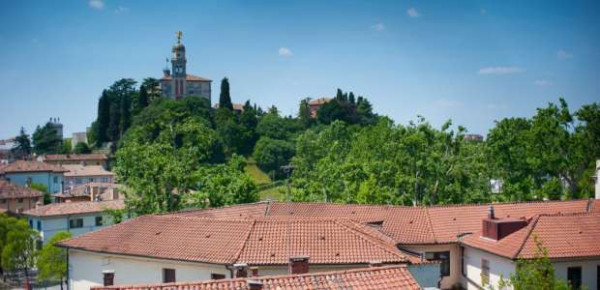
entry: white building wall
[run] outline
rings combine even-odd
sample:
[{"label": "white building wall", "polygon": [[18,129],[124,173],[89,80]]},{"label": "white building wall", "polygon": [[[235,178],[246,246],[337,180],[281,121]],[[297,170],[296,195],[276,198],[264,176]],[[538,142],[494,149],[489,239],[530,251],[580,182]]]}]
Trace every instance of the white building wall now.
[{"label": "white building wall", "polygon": [[440,285],[442,289],[449,289],[460,284],[461,282],[461,258],[460,247],[455,243],[451,244],[431,245],[401,245],[400,248],[413,252],[423,253],[432,252],[450,252],[450,275],[448,276],[442,277]]},{"label": "white building wall", "polygon": [[[74,237],[112,225],[112,216],[102,213],[93,213],[91,214],[86,214],[76,215],[43,217],[31,216],[28,217],[29,223],[32,228],[40,233],[40,236],[45,244],[54,235],[59,232],[70,232]],[[83,227],[79,228],[69,228],[69,220],[81,218],[83,219]],[[95,219],[98,215],[103,217],[103,226],[96,226]],[[38,230],[38,221],[41,222],[41,230]]]},{"label": "white building wall", "polygon": [[91,286],[103,286],[103,271],[114,271],[114,284],[117,285],[147,283],[162,283],[162,269],[165,268],[175,269],[176,281],[196,281],[207,280],[211,278],[211,274],[221,274],[228,278],[231,277],[231,271],[227,269],[224,265],[217,265],[201,263],[180,262],[169,260],[156,259],[95,253],[71,249],[69,250],[68,277],[69,289],[76,290],[90,289]]},{"label": "white building wall", "polygon": [[597,272],[600,271],[600,258],[593,260],[577,260],[571,261],[553,262],[555,269],[555,277],[564,281],[567,281],[567,271],[568,267],[582,267],[582,285],[586,285],[588,289],[598,289],[598,278],[600,277],[600,273]]},{"label": "white building wall", "polygon": [[467,289],[481,289],[482,286],[481,271],[482,258],[489,261],[489,283],[494,289],[498,289],[498,285],[501,279],[508,280],[511,275],[515,273],[515,265],[512,260],[473,248],[469,247],[465,247],[464,254],[464,264],[466,277],[463,277],[463,286]]}]

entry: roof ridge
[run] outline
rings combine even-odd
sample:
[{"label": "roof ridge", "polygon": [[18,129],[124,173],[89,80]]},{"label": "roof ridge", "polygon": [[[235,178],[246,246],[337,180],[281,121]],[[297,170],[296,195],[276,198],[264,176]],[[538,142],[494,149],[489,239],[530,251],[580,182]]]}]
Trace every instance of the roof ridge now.
[{"label": "roof ridge", "polygon": [[540,215],[537,215],[533,217],[530,223],[530,226],[526,236],[520,244],[519,247],[516,252],[516,253],[510,258],[515,259],[519,256],[531,234],[536,226],[538,221],[540,217]]},{"label": "roof ridge", "polygon": [[239,250],[235,255],[234,257],[234,261],[236,262],[240,262],[239,260],[242,253],[246,247],[250,238],[251,235],[254,230],[256,224],[256,220],[252,220],[252,225],[250,226],[241,248]]},{"label": "roof ridge", "polygon": [[438,242],[437,240],[434,228],[431,219],[429,211],[429,207],[425,207],[426,216],[428,223],[428,225],[430,229],[434,243],[438,244],[436,243]]},{"label": "roof ridge", "polygon": [[[353,228],[343,223],[339,222],[339,220],[333,220],[333,223],[340,225],[346,229],[347,231],[360,238],[374,245],[375,246],[380,248],[385,251],[402,258],[407,261],[409,261],[407,257],[403,255],[401,251],[395,247],[395,242],[394,245],[394,251],[391,250],[388,245],[381,240],[376,237],[365,232],[361,230],[357,229],[358,227]],[[359,223],[351,220],[343,220],[350,223],[352,223],[355,227],[357,224],[363,226]],[[389,239],[393,242],[393,239]]]},{"label": "roof ridge", "polygon": [[556,203],[575,202],[588,200],[586,199],[574,199],[570,200],[545,200],[523,201],[514,201],[502,202],[480,203],[454,204],[443,204],[424,206],[418,206],[424,208],[442,208],[465,207],[479,206],[492,205],[500,205],[523,204],[539,204]]}]

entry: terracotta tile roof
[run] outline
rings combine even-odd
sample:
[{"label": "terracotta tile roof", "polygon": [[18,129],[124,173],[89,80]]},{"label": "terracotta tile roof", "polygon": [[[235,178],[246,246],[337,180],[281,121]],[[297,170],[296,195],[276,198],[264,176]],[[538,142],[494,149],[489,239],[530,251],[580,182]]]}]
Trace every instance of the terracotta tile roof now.
[{"label": "terracotta tile roof", "polygon": [[29,161],[19,160],[7,165],[2,168],[2,172],[0,174],[5,173],[10,173],[31,172],[66,172],[67,170],[59,166],[54,165],[36,161]]},{"label": "terracotta tile roof", "polygon": [[108,156],[105,154],[47,154],[49,155],[45,155],[41,158],[44,160],[51,161],[77,161],[100,160],[108,160]]},{"label": "terracotta tile roof", "polygon": [[327,97],[323,97],[323,98],[314,99],[309,101],[309,105],[322,105],[331,101],[331,98]]},{"label": "terracotta tile roof", "polygon": [[191,290],[189,289],[202,290],[216,289],[225,290],[249,290],[248,281],[254,281],[262,283],[263,289],[267,290],[282,289],[336,289],[373,290],[384,289],[421,289],[416,280],[404,265],[398,265],[396,266],[367,268],[341,271],[313,273],[297,275],[268,276],[245,278],[214,280],[195,282],[188,282],[157,284],[134,285],[126,286],[92,287],[92,289],[101,290],[152,290],[156,289],[175,290]]},{"label": "terracotta tile roof", "polygon": [[37,190],[27,187],[17,185],[12,183],[5,180],[0,180],[0,199],[7,199],[30,198],[34,198],[43,196],[43,193]]},{"label": "terracotta tile roof", "polygon": [[596,257],[600,256],[600,221],[600,213],[572,213],[566,214],[541,215],[534,217],[526,227],[498,241],[481,237],[481,232],[479,231],[472,235],[465,237],[462,243],[466,245],[512,259],[523,258],[533,258],[537,252],[534,236],[538,237],[544,247],[548,249],[548,256],[553,259],[587,257]]},{"label": "terracotta tile roof", "polygon": [[269,203],[267,202],[259,202],[255,203],[243,204],[238,205],[219,207],[221,208],[215,208],[199,210],[194,210],[184,211],[177,214],[178,216],[199,217],[218,219],[254,219],[264,217],[266,213]]},{"label": "terracotta tile roof", "polygon": [[90,213],[102,212],[107,209],[120,209],[124,208],[124,200],[113,200],[115,201],[87,202],[77,202],[55,203],[49,204],[25,211],[23,214],[31,216],[53,216],[66,215]]},{"label": "terracotta tile roof", "polygon": [[[255,218],[261,216],[275,217],[282,216],[336,218],[349,219],[364,223],[381,223],[381,231],[394,239],[400,244],[422,244],[453,243],[458,241],[458,235],[480,231],[481,221],[487,214],[488,204],[421,207],[374,205],[341,204],[301,202],[297,203],[273,202],[262,203],[234,206],[218,209],[191,211],[186,215],[203,216],[217,218],[228,218],[233,216],[237,218]],[[501,217],[530,218],[536,215],[543,214],[572,213],[587,212],[589,207],[593,210],[600,210],[600,203],[595,203],[591,206],[591,200],[576,200],[572,201],[556,201],[509,203],[495,203],[496,216]]]},{"label": "terracotta tile roof", "polygon": [[67,164],[61,166],[69,171],[64,174],[65,177],[73,177],[94,176],[114,176],[114,173],[106,170],[100,165],[91,165],[85,166],[77,164]]},{"label": "terracotta tile roof", "polygon": [[373,229],[349,220],[309,219],[296,220],[288,218],[265,218],[254,220],[230,220],[189,217],[173,215],[155,215],[145,216],[64,242],[62,246],[85,250],[120,254],[212,263],[247,263],[251,265],[287,265],[290,256],[299,255],[309,255],[311,264],[367,264],[375,260],[385,263],[405,263],[410,260],[405,254],[396,248],[393,240]]},{"label": "terracotta tile roof", "polygon": [[[212,82],[212,80],[202,77],[190,74],[186,74],[186,81],[195,82],[193,81],[204,82]],[[164,76],[159,80],[164,81],[169,81],[172,79],[171,75],[167,75],[169,76]]]}]

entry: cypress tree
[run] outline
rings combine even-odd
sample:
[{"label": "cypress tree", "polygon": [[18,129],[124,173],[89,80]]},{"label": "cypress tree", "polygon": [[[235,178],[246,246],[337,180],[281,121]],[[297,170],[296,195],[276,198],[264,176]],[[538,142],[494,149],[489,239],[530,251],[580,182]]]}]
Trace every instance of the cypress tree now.
[{"label": "cypress tree", "polygon": [[221,89],[219,101],[219,108],[226,108],[230,110],[233,110],[233,106],[231,101],[230,92],[230,86],[227,78],[223,78],[222,82],[221,83]]},{"label": "cypress tree", "polygon": [[95,134],[94,134],[98,143],[97,146],[99,146],[103,143],[108,141],[108,130],[110,119],[110,97],[107,91],[103,90],[102,94],[98,102],[98,114],[96,124],[97,124]]}]

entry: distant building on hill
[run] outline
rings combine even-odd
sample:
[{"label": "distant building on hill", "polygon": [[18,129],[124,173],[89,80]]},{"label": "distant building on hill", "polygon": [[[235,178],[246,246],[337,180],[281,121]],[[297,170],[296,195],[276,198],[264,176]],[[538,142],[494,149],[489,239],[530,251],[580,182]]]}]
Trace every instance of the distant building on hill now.
[{"label": "distant building on hill", "polygon": [[187,74],[187,70],[186,65],[187,61],[185,51],[185,47],[181,42],[182,34],[180,30],[177,34],[177,43],[172,47],[171,70],[167,67],[163,70],[163,76],[159,81],[161,90],[163,95],[169,98],[178,100],[188,96],[200,96],[211,100],[211,84],[212,80],[198,76]]},{"label": "distant building on hill", "polygon": [[72,147],[74,148],[77,144],[82,143],[88,143],[87,137],[87,133],[85,132],[76,132],[72,134],[72,140],[71,138]]},{"label": "distant building on hill", "polygon": [[[239,114],[240,114],[244,112],[244,104],[235,103],[231,105],[233,106],[233,111]],[[213,107],[214,109],[218,109],[219,108],[219,104],[217,102]]]},{"label": "distant building on hill", "polygon": [[46,163],[60,166],[65,165],[80,165],[84,166],[97,165],[101,166],[106,169],[108,165],[108,156],[105,154],[49,154],[47,155],[42,155],[37,158],[37,160]]},{"label": "distant building on hill", "polygon": [[55,130],[58,138],[61,140],[63,140],[63,126],[61,122],[60,124],[60,118],[50,118],[49,123]]},{"label": "distant building on hill", "polygon": [[321,106],[331,101],[331,98],[327,97],[322,97],[324,98],[320,98],[312,100],[309,101],[309,109],[310,117],[314,119],[318,118],[317,117],[317,113]]},{"label": "distant building on hill", "polygon": [[482,135],[478,134],[468,134],[464,135],[464,140],[474,141],[478,141],[480,142],[484,140],[484,137]]}]

